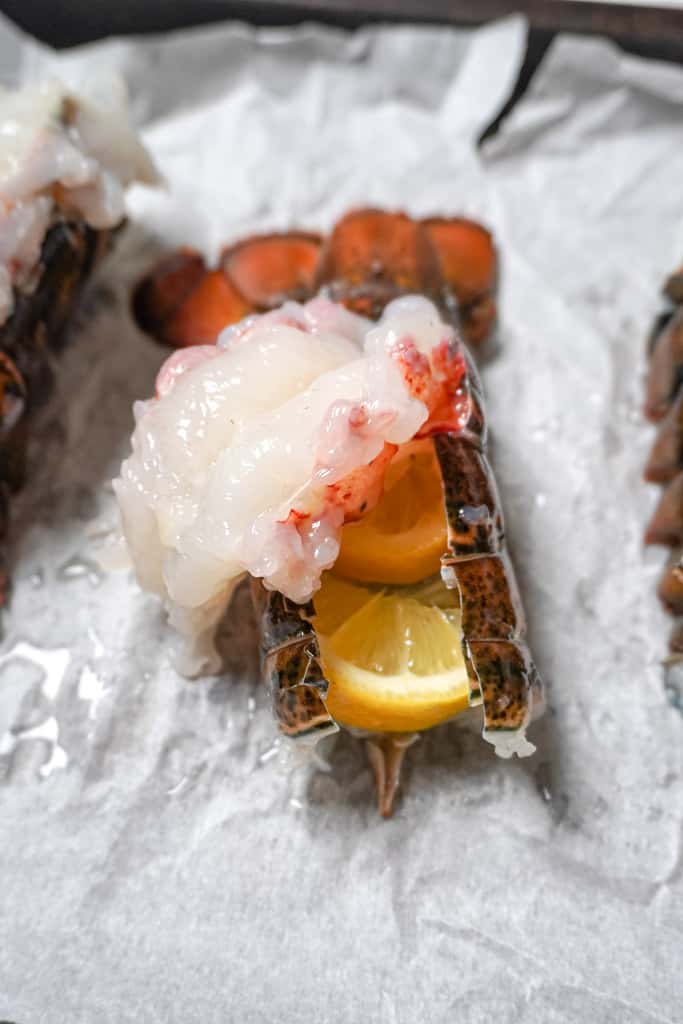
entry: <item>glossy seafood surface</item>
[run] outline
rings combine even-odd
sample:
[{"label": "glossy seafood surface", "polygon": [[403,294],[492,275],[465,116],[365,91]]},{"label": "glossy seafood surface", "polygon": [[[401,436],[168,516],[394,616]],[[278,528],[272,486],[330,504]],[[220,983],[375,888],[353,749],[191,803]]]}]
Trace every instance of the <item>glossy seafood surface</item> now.
[{"label": "glossy seafood surface", "polygon": [[[524,615],[505,541],[500,503],[489,463],[481,388],[472,360],[450,323],[459,318],[478,342],[489,332],[494,316],[495,251],[488,232],[469,221],[438,219],[418,223],[407,216],[372,210],[354,212],[339,222],[321,248],[316,235],[262,236],[228,248],[218,271],[209,271],[191,250],[170,257],[143,280],[133,299],[138,322],[162,341],[182,347],[160,373],[156,399],[139,407],[132,454],[116,484],[129,546],[141,583],[165,598],[172,621],[189,639],[187,668],[197,672],[211,657],[211,636],[242,573],[250,573],[260,622],[262,663],[281,730],[292,737],[317,737],[337,728],[326,706],[328,683],[313,622],[321,573],[335,564],[342,526],[368,513],[381,497],[383,476],[397,449],[412,438],[433,437],[443,482],[447,540],[441,571],[446,586],[457,591],[462,617],[462,647],[468,674],[470,706],[483,705],[484,735],[503,757],[532,753],[525,730],[541,702],[540,684],[524,640]],[[373,759],[383,813],[390,813],[408,735],[387,734],[374,740]],[[276,298],[305,295],[314,280],[321,296],[303,306],[291,301],[270,313],[235,322],[241,299],[254,311],[270,308]],[[229,325],[214,348],[193,340],[207,341],[200,324],[223,316]],[[221,272],[230,288],[202,298],[202,289]]]},{"label": "glossy seafood surface", "polygon": [[457,431],[469,420],[469,405],[462,389],[466,361],[454,333],[427,299],[406,296],[389,305],[376,325],[321,297],[302,306],[294,303],[223,332],[216,346],[181,350],[169,359],[159,375],[156,399],[138,406],[133,451],[116,483],[127,540],[140,580],[167,600],[173,620],[195,644],[216,626],[241,575],[248,573],[293,602],[306,603],[320,586],[321,573],[335,564],[342,525],[367,513],[380,498],[385,470],[400,444],[450,427]]},{"label": "glossy seafood surface", "polygon": [[153,165],[129,124],[125,87],[121,79],[114,79],[92,96],[78,95],[55,81],[16,91],[0,91],[0,325],[8,318],[14,306],[14,290],[29,285],[38,266],[45,237],[56,219],[71,219],[97,229],[112,228],[124,219],[124,189],[135,180],[151,183],[157,181]]}]

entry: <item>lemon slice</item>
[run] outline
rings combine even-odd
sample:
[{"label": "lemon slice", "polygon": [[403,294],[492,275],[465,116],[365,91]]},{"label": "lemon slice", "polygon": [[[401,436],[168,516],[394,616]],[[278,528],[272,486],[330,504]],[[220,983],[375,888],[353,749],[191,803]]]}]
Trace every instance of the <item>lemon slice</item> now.
[{"label": "lemon slice", "polygon": [[387,469],[383,497],[375,509],[357,523],[348,524],[343,528],[340,551],[334,570],[337,575],[356,581],[395,584],[412,584],[439,572],[440,558],[447,548],[446,523],[441,476],[432,439],[426,439],[402,445]]},{"label": "lemon slice", "polygon": [[397,590],[369,588],[340,579],[328,572],[315,599],[316,615],[314,622],[319,641],[323,668],[330,685],[325,705],[335,720],[348,727],[378,732],[413,732],[427,729],[468,708],[468,679],[461,648],[460,614],[456,596],[438,579],[422,586]]}]

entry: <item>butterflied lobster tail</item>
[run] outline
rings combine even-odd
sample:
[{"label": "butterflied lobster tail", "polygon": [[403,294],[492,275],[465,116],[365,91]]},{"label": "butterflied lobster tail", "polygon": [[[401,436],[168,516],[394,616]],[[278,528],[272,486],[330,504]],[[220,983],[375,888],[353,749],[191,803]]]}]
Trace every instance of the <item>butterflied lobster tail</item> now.
[{"label": "butterflied lobster tail", "polygon": [[[645,542],[672,548],[672,552],[658,588],[658,594],[666,609],[678,616],[683,615],[683,475],[683,266],[667,278],[663,290],[666,307],[657,317],[648,339],[649,368],[644,409],[647,418],[660,424],[644,472],[646,481],[662,484],[663,490],[645,534]],[[673,630],[670,644],[671,654],[678,658],[683,657],[683,623],[679,622]]]},{"label": "butterflied lobster tail", "polygon": [[[176,347],[213,342],[221,329],[252,313],[265,312],[289,300],[305,300],[319,293],[370,320],[378,320],[391,302],[411,294],[428,298],[439,311],[445,336],[430,350],[436,375],[426,379],[424,367],[429,361],[409,336],[396,339],[396,360],[407,386],[423,399],[430,414],[414,438],[432,450],[438,510],[440,476],[446,542],[437,578],[438,558],[424,578],[435,579],[449,606],[458,610],[463,706],[483,707],[484,735],[502,756],[526,755],[534,749],[526,739],[526,727],[542,700],[540,682],[525,643],[525,618],[506,546],[500,501],[489,462],[482,390],[471,352],[489,336],[495,322],[496,251],[489,231],[474,222],[456,218],[414,220],[405,214],[370,209],[351,212],[338,223],[326,239],[303,233],[252,237],[225,250],[218,269],[208,269],[198,254],[187,249],[169,257],[151,271],[134,293],[133,306],[139,326],[165,344]],[[307,604],[299,604],[255,579],[251,586],[259,622],[261,665],[281,731],[288,736],[314,740],[339,728],[330,709],[335,706],[325,670],[326,635],[316,633],[322,589]],[[370,760],[377,782],[381,813],[391,814],[401,761],[417,730],[427,727],[414,718],[394,719],[391,727],[385,717],[380,725],[366,728]],[[383,460],[391,459],[398,445],[385,445]],[[366,502],[358,510],[345,521],[362,518]],[[465,349],[457,330],[471,346]]]},{"label": "butterflied lobster tail", "polygon": [[[480,382],[470,356],[466,354],[467,374],[461,385],[468,398],[469,415],[462,431],[436,434],[435,444],[442,475],[450,550],[442,558],[442,575],[447,586],[458,590],[462,614],[462,640],[470,682],[470,705],[483,704],[485,735],[503,756],[532,751],[524,735],[536,700],[540,704],[540,682],[524,641],[525,621],[514,573],[505,549],[503,520],[498,494],[487,456],[486,428]],[[403,215],[370,211],[351,214],[335,227],[322,254],[317,284],[353,311],[377,318],[388,302],[404,294],[418,292],[429,296],[447,316],[449,311],[441,277],[423,225]],[[283,600],[267,603],[261,631],[266,642],[265,659],[266,672],[277,709],[287,693],[290,704],[300,694],[296,714],[279,715],[282,729],[290,734],[333,724],[323,721],[324,684],[314,637],[301,638],[302,609]],[[291,662],[273,659],[282,646],[269,647],[266,637],[273,635],[272,619],[276,614],[281,631],[284,619],[289,622],[289,643],[297,643],[297,668],[292,679]],[[312,688],[318,699],[311,699]]]}]

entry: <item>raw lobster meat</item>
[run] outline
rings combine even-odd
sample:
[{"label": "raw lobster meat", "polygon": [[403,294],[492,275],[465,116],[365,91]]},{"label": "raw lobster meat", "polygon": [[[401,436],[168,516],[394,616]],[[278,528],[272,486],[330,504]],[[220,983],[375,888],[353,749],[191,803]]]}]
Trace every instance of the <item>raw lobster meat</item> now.
[{"label": "raw lobster meat", "polygon": [[[133,305],[139,325],[165,344],[182,347],[214,341],[219,330],[253,312],[271,309],[289,298],[304,299],[320,291],[354,312],[376,320],[391,300],[416,292],[436,304],[443,318],[458,325],[470,346],[476,347],[487,337],[495,319],[496,254],[489,232],[469,220],[439,218],[416,222],[404,214],[362,209],[344,217],[325,241],[312,234],[268,235],[241,242],[225,251],[218,269],[208,270],[199,255],[186,249],[163,260],[134,292]],[[524,614],[512,567],[505,548],[503,520],[498,494],[488,460],[486,429],[480,382],[469,351],[460,345],[461,371],[457,389],[449,392],[441,423],[431,429],[442,479],[449,545],[441,560],[441,574],[446,586],[458,592],[462,618],[462,645],[468,673],[470,706],[483,705],[484,734],[503,756],[530,754],[534,747],[525,740],[525,728],[542,700],[540,682],[526,645]],[[291,737],[319,736],[338,728],[326,706],[327,686],[314,625],[315,600],[299,605],[254,579],[252,587],[259,620],[263,672],[281,731]],[[408,743],[405,733],[369,737],[382,814],[391,814],[401,759]]]},{"label": "raw lobster meat", "polygon": [[[665,607],[677,616],[683,615],[683,476],[683,266],[665,281],[663,293],[667,306],[655,321],[648,343],[650,363],[646,389],[645,414],[652,421],[660,423],[645,469],[645,480],[663,485],[663,491],[645,534],[645,543],[662,545],[672,549],[665,571],[659,583],[658,594]],[[683,629],[680,621],[673,630],[670,645],[673,654],[683,655]]]}]

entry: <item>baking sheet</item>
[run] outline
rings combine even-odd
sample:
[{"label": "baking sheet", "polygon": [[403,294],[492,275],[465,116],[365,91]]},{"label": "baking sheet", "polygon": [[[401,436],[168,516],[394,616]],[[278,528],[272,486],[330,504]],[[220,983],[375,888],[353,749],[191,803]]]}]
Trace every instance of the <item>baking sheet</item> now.
[{"label": "baking sheet", "polygon": [[[89,292],[73,345],[60,361],[60,389],[34,433],[31,483],[16,504],[15,591],[0,654],[0,1017],[21,1024],[164,1022],[406,1022],[673,1022],[681,1019],[683,720],[659,667],[668,627],[653,595],[662,556],[643,553],[639,537],[656,495],[640,481],[651,432],[640,417],[645,335],[662,278],[683,252],[682,146],[683,71],[626,58],[608,43],[559,37],[501,133],[478,154],[473,142],[510,93],[524,50],[525,23],[514,18],[474,32],[396,27],[347,34],[317,27],[259,32],[235,25],[140,41],[111,41],[56,56],[0,25],[2,70],[20,79],[56,71],[76,83],[85,75],[117,68],[128,78],[137,119],[170,187],[156,194],[135,188],[129,198],[133,224]],[[283,770],[253,654],[253,625],[244,593],[224,631],[225,675],[189,684],[171,669],[168,631],[157,606],[124,574],[100,574],[92,548],[115,522],[109,481],[126,449],[132,399],[149,393],[162,354],[131,325],[127,289],[161,247],[191,241],[210,253],[241,233],[292,225],[323,229],[358,203],[478,215],[494,228],[503,256],[500,351],[484,368],[496,466],[539,667],[550,685],[550,712],[531,730],[539,751],[531,761],[500,762],[476,735],[452,725],[435,729],[411,750],[404,799],[391,822],[378,819],[362,747],[347,737],[332,751],[330,769]]]}]

